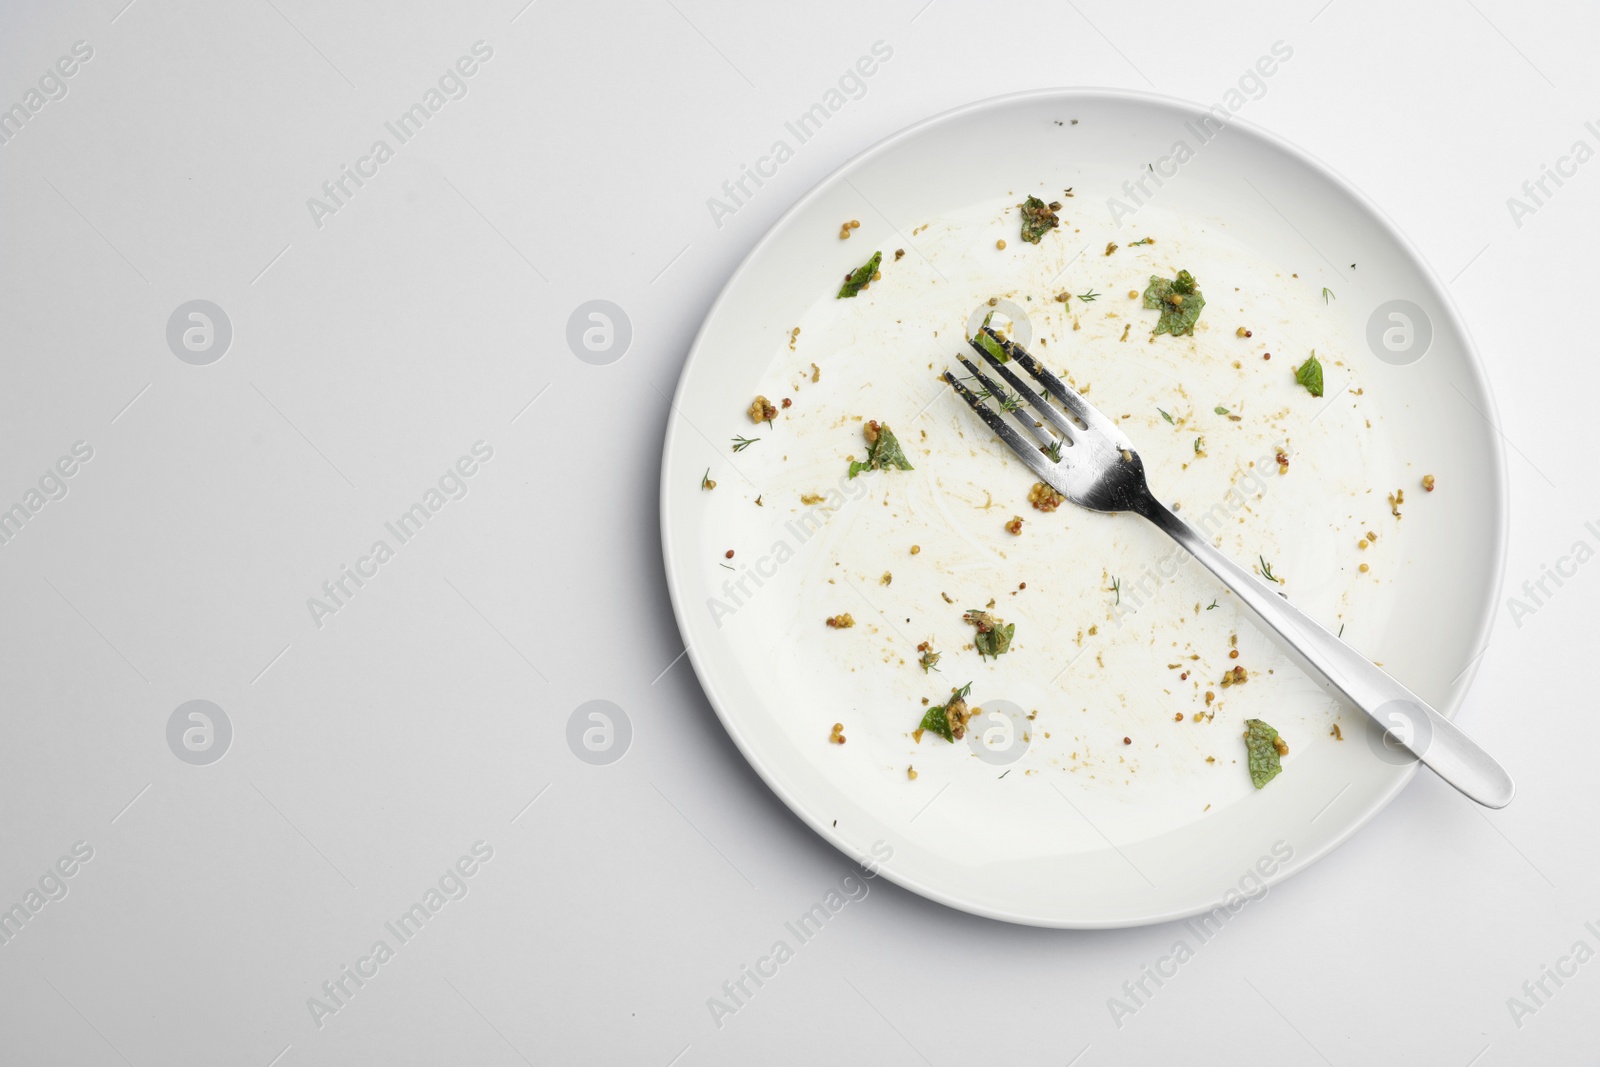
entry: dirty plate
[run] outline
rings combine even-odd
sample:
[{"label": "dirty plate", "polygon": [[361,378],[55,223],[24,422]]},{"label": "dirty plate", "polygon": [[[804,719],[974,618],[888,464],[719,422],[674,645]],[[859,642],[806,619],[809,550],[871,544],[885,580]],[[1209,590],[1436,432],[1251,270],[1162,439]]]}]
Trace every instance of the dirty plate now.
[{"label": "dirty plate", "polygon": [[[1282,578],[1285,593],[1448,715],[1458,708],[1487,635],[1505,542],[1504,471],[1483,376],[1455,307],[1413,248],[1372,205],[1319,162],[1237,119],[1222,128],[1195,105],[1113,90],[1056,90],[1009,96],[950,111],[890,137],[825,178],[772,228],[728,282],[694,343],[673,402],[663,456],[662,525],[666,570],[679,626],[701,684],[740,750],[788,807],[842,850],[917,893],[979,915],[1042,926],[1099,927],[1161,922],[1224,906],[1312,863],[1384,808],[1416,766],[1294,668],[1217,583],[1140,519],[1030,507],[1031,476],[936,379],[987,314],[1071,380],[1136,442],[1155,492],[1239,561]],[[1193,271],[1207,302],[1193,338],[1153,337],[1141,289],[1181,268]],[[1268,720],[1290,744],[1280,776],[1257,791],[1245,770],[1244,719]],[[966,683],[979,714],[961,742],[913,734],[927,707]],[[865,456],[864,419],[891,426],[913,469],[847,474]],[[981,659],[963,611],[982,608],[1016,626],[1006,655]],[[1060,203],[1061,225],[1034,244],[1021,241],[1018,204],[1029,195]],[[842,279],[881,251],[880,277],[854,299],[835,299]],[[1320,398],[1294,378],[1314,350],[1325,372]],[[758,393],[779,409],[769,424],[747,414]],[[1219,684],[1237,666],[1248,684]],[[925,671],[922,644],[941,656]]]}]

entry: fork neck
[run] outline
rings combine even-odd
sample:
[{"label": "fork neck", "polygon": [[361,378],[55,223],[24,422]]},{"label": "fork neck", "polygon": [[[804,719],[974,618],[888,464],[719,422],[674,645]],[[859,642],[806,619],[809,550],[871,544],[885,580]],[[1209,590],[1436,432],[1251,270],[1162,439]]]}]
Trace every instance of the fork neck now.
[{"label": "fork neck", "polygon": [[1139,494],[1128,502],[1128,510],[1144,517],[1181,544],[1189,544],[1198,538],[1194,530],[1171,510],[1154,497],[1147,488],[1144,492]]}]

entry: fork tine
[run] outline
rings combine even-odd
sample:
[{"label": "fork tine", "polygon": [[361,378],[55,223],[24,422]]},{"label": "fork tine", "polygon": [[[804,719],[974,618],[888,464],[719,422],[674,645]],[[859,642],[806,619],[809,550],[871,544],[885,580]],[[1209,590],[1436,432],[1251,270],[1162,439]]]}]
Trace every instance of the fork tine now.
[{"label": "fork tine", "polygon": [[991,329],[985,326],[984,331],[994,338],[1008,355],[1044,386],[1049,395],[1059,400],[1068,411],[1086,425],[1108,435],[1119,448],[1130,449],[1132,444],[1113,422],[1015,342],[1002,338]]},{"label": "fork tine", "polygon": [[[1000,403],[1001,411],[1009,414],[1021,425],[1045,448],[1055,445],[1055,437],[1039,425],[1038,421],[1024,410],[1020,404],[1008,408],[1005,403]],[[1005,395],[1004,390],[991,379],[976,365],[964,357],[958,354],[957,359],[982,385],[993,399]]]},{"label": "fork tine", "polygon": [[947,370],[943,377],[1001,440],[1005,443],[1043,480],[1059,490],[1053,469],[1058,466],[1036,447],[1030,443],[999,415],[988,407],[969,389]]},{"label": "fork tine", "polygon": [[994,371],[1000,375],[1042,416],[1071,444],[1073,440],[1073,434],[1081,432],[1079,427],[1039,395],[1008,367],[974,340],[969,341]]}]

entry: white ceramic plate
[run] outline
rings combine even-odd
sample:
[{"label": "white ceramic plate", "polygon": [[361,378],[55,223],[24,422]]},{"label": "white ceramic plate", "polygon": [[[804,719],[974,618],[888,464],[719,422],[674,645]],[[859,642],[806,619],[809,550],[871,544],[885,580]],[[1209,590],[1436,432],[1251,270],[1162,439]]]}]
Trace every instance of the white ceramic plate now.
[{"label": "white ceramic plate", "polygon": [[[1448,715],[1457,709],[1487,636],[1505,545],[1504,468],[1482,373],[1450,297],[1412,247],[1372,205],[1319,162],[1237,119],[1219,132],[1193,104],[1112,90],[1051,90],[1003,97],[948,112],[890,137],[834,172],[793,207],[752,251],[713,306],[683,369],[663,455],[662,526],[666,569],[678,622],[701,684],[742,753],[792,810],[841,849],[923,896],[996,919],[1047,926],[1098,927],[1160,922],[1226,906],[1315,861],[1378,812],[1415,772],[1359,714],[1339,707],[1284,659],[1219,586],[1138,518],[1028,508],[1029,475],[936,380],[993,297],[1002,320],[1127,430],[1144,458],[1152,487],[1242,562],[1271,564],[1291,596]],[[1194,271],[1209,302],[1194,338],[1149,338],[1154,316],[1128,295],[1181,267]],[[912,735],[926,703],[969,681],[985,716],[978,746]],[[1259,791],[1248,780],[1240,731],[1247,716],[1271,721],[1292,746],[1281,775]],[[845,477],[848,457],[864,455],[861,418],[894,426],[916,470]],[[960,612],[989,602],[1018,629],[1007,656],[980,660]],[[1019,241],[1017,203],[1030,194],[1062,201],[1064,224],[1036,246]],[[881,249],[883,278],[854,300],[834,299],[842,276]],[[1327,369],[1322,399],[1295,383],[1292,369],[1314,348]],[[744,414],[756,393],[794,401],[769,428]],[[918,668],[916,643],[931,638],[942,655],[937,674]],[[1243,664],[1249,685],[1220,689],[1221,672]],[[850,630],[823,625],[842,611],[858,620]],[[1020,538],[1002,528],[1012,514],[1026,519]],[[847,745],[828,743],[832,723],[843,722]],[[736,434],[762,440],[734,454]],[[1405,490],[1397,520],[1387,496]]]}]

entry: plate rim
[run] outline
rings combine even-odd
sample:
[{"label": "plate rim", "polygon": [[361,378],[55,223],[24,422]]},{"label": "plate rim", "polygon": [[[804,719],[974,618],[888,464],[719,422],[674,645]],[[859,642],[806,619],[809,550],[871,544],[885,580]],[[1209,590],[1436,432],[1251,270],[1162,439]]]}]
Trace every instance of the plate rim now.
[{"label": "plate rim", "polygon": [[[861,859],[826,820],[795,800],[779,777],[755,755],[726,710],[712,671],[688,639],[687,602],[678,582],[670,521],[669,478],[677,437],[677,418],[691,371],[700,355],[709,328],[743,277],[790,219],[849,172],[932,127],[963,116],[1040,99],[1114,100],[1205,111],[1205,104],[1166,94],[1106,86],[1057,86],[1014,91],[958,105],[904,126],[853,154],[816,181],[768,226],[728,277],[705,314],[686,353],[670,402],[662,450],[658,517],[665,577],[675,622],[697,680],[727,734],[751,768],[796,817],[853,862]],[[1486,475],[1496,519],[1490,532],[1492,567],[1478,611],[1474,657],[1440,713],[1453,721],[1469,693],[1487,651],[1498,616],[1498,591],[1503,587],[1509,537],[1510,507],[1504,442],[1498,430],[1499,412],[1484,362],[1460,309],[1431,262],[1387,213],[1341,172],[1290,140],[1236,114],[1227,125],[1237,125],[1330,180],[1373,218],[1431,284],[1442,309],[1460,333],[1467,371],[1485,402],[1492,461]],[[876,870],[910,892],[968,914],[1019,925],[1055,929],[1116,929],[1154,925],[1188,918],[1214,908],[1219,902],[1116,919],[1071,921],[1013,912],[952,894],[905,875],[886,862]],[[1322,845],[1295,856],[1265,883],[1272,886],[1315,865],[1383,813],[1413,779],[1420,764],[1413,762],[1381,793]]]}]

